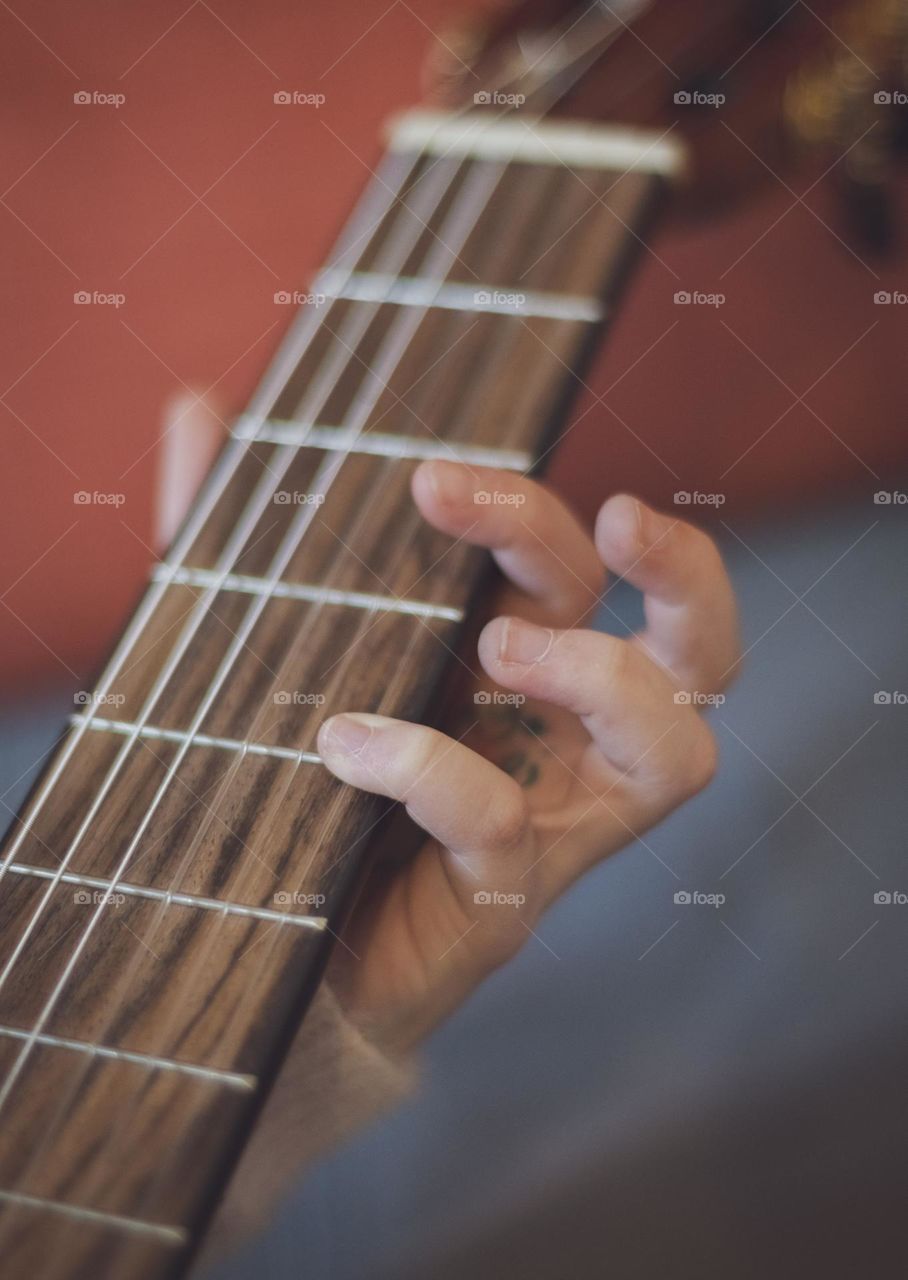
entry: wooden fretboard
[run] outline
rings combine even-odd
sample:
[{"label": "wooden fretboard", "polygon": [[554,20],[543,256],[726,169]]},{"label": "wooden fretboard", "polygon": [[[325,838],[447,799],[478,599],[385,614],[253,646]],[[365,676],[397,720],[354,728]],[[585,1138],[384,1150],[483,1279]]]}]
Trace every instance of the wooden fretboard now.
[{"label": "wooden fretboard", "polygon": [[394,126],[389,153],[258,392],[150,587],[88,705],[80,710],[7,840],[0,869],[0,1253],[10,1277],[157,1277],[179,1274],[200,1234],[313,989],[382,803],[336,782],[315,755],[318,725],[345,708],[419,719],[442,673],[484,563],[480,553],[425,526],[409,499],[409,479],[420,458],[444,457],[523,470],[531,468],[559,426],[594,334],[608,315],[655,199],[679,158],[664,142],[646,134],[510,119],[413,113]]}]

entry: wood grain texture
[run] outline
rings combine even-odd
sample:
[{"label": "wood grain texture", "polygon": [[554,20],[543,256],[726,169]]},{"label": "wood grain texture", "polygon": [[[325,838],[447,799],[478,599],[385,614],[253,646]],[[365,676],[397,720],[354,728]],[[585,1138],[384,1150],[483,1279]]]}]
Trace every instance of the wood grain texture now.
[{"label": "wood grain texture", "polygon": [[[58,749],[70,758],[46,805],[40,784],[7,840],[0,899],[0,1003],[0,1082],[13,1081],[0,1105],[0,1190],[151,1224],[152,1236],[32,1204],[0,1202],[0,1246],[14,1276],[156,1278],[179,1272],[190,1248],[154,1235],[155,1226],[197,1238],[324,962],[326,935],[297,919],[316,915],[338,924],[384,804],[339,784],[311,755],[322,719],[347,708],[420,719],[457,644],[458,624],[449,618],[267,595],[278,562],[281,582],[467,610],[485,565],[483,555],[424,526],[408,497],[413,461],[352,453],[321,501],[310,502],[316,479],[332,456],[323,449],[253,443],[184,557],[187,569],[215,574],[237,529],[248,531],[227,568],[266,583],[256,591],[179,582],[167,586],[102,701],[91,701]],[[416,316],[405,306],[340,300],[326,305],[315,340],[276,398],[271,418],[301,425],[358,423],[364,432],[526,450],[537,456],[559,423],[593,333],[589,323],[429,309]],[[405,202],[384,220],[356,263],[360,270],[385,270],[398,254],[398,272],[521,292],[540,289],[613,299],[659,184],[655,178],[520,165],[491,174],[484,165],[421,162]],[[315,414],[301,411],[326,367],[341,369]],[[493,191],[474,227],[463,214],[470,183]],[[390,373],[376,385],[376,371],[404,325],[413,329]],[[212,681],[230,665],[205,715],[198,714]],[[460,240],[438,249],[443,231],[450,236],[453,210]],[[267,486],[269,497],[252,520],[249,503]],[[313,506],[300,539],[292,537],[306,504]]]}]

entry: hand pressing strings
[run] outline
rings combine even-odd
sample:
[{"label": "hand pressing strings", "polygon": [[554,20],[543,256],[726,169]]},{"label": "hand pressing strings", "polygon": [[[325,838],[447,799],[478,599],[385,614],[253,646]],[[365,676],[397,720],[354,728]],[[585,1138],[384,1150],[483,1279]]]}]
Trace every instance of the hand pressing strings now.
[{"label": "hand pressing strings", "polygon": [[[461,740],[425,726],[349,711],[324,722],[318,746],[328,769],[349,784],[399,801],[427,837],[415,857],[397,866],[379,865],[344,937],[351,949],[337,948],[328,976],[346,1014],[380,1044],[396,1050],[410,1047],[455,1008],[486,975],[520,949],[544,910],[590,867],[634,839],[709,782],[715,767],[715,740],[689,695],[719,692],[739,657],[736,610],[730,585],[713,541],[698,529],[622,495],[604,502],[592,540],[561,501],[539,483],[505,472],[433,461],[414,473],[413,496],[425,520],[447,534],[490,549],[505,579],[476,649],[485,678],[464,694],[488,693],[485,710]],[[624,577],[644,593],[645,629],[626,640],[585,629],[604,591],[607,570]],[[492,505],[474,502],[479,489],[500,495]]]}]

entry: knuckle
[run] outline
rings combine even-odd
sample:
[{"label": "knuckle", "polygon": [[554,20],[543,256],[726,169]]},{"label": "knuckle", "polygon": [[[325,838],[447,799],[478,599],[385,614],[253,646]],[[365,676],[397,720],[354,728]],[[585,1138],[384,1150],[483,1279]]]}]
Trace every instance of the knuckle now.
[{"label": "knuckle", "polygon": [[401,743],[400,739],[388,762],[389,769],[402,798],[409,802],[421,779],[431,769],[441,745],[440,736],[436,731],[422,726],[408,725],[406,737]]},{"label": "knuckle", "polygon": [[524,794],[518,784],[508,777],[503,785],[499,788],[490,806],[485,819],[483,832],[485,841],[492,847],[507,850],[516,849],[522,844],[527,834],[529,823],[529,811]]}]

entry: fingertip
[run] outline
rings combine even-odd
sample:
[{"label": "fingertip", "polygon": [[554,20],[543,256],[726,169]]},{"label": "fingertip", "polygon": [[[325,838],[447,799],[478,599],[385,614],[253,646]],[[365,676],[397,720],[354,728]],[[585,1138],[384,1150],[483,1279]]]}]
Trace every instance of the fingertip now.
[{"label": "fingertip", "polygon": [[493,619],[486,624],[480,633],[477,644],[477,650],[481,665],[487,674],[493,677],[499,673],[502,652],[510,625],[511,619],[505,616],[501,616]]},{"label": "fingertip", "polygon": [[423,461],[417,466],[412,475],[410,485],[412,495],[421,512],[434,500],[433,462]]},{"label": "fingertip", "polygon": [[386,717],[363,713],[347,712],[331,716],[322,723],[318,730],[317,743],[320,754],[324,757],[343,758],[362,755],[373,739],[375,735],[390,723]]},{"label": "fingertip", "polygon": [[628,563],[639,553],[642,518],[639,501],[630,495],[618,494],[611,497],[602,504],[596,518],[594,536],[597,549],[603,561],[610,566]]},{"label": "fingertip", "polygon": [[625,573],[640,561],[642,557],[657,553],[666,546],[668,537],[676,521],[664,516],[634,496],[627,494],[617,494],[609,498],[601,507],[596,520],[595,539],[597,550],[604,563],[616,573]]},{"label": "fingertip", "polygon": [[457,510],[472,500],[475,486],[473,478],[468,467],[463,463],[437,459],[422,462],[413,474],[412,483],[413,494],[421,510],[430,511]]}]

